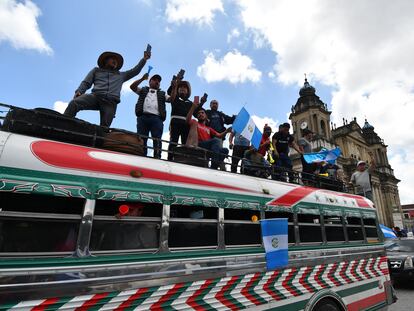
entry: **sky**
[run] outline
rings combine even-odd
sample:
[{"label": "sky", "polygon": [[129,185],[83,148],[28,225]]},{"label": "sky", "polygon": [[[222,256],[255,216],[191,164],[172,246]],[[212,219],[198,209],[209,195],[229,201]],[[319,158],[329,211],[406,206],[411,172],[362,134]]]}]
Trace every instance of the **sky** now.
[{"label": "sky", "polygon": [[[309,81],[332,112],[331,121],[340,126],[344,117],[351,121],[355,116],[362,127],[365,117],[388,146],[388,156],[397,178],[401,179],[399,190],[402,204],[414,203],[409,193],[414,187],[414,136],[410,133],[414,128],[414,59],[412,55],[414,48],[414,2],[410,0],[363,0],[353,1],[310,0],[304,1],[286,0],[211,0],[207,1],[189,0],[84,0],[36,1],[0,0],[0,102],[27,108],[42,107],[63,111],[86,74],[95,66],[98,56],[104,51],[116,51],[124,56],[124,69],[132,68],[142,57],[147,44],[152,44],[152,56],[147,64],[154,67],[152,72],[162,75],[161,88],[167,89],[172,76],[182,68],[186,70],[185,79],[191,82],[193,95],[209,94],[209,100],[218,99],[221,110],[228,114],[237,114],[243,105],[254,117],[260,129],[266,122],[274,127],[287,120],[291,106],[295,104],[306,73]],[[135,131],[136,121],[134,111],[137,95],[128,90],[132,79],[124,85],[116,116],[112,126]],[[79,112],[77,117],[99,124],[99,113],[95,111]],[[168,135],[168,121],[164,125],[165,139]],[[138,77],[147,71],[147,65]]]}]

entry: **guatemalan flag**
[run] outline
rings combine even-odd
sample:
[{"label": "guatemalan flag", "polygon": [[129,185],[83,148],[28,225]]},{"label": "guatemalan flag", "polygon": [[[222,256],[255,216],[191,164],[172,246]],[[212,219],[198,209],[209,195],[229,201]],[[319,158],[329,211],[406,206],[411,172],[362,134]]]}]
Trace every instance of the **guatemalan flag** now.
[{"label": "guatemalan flag", "polygon": [[275,269],[287,266],[288,262],[288,218],[278,218],[276,219],[271,219],[261,220],[261,226],[263,238],[264,247],[265,247],[267,270],[275,270]]},{"label": "guatemalan flag", "polygon": [[261,139],[262,138],[262,134],[255,124],[253,120],[250,115],[245,108],[242,108],[235,120],[232,127],[234,131],[250,141],[253,146],[257,149],[259,148]]},{"label": "guatemalan flag", "polygon": [[304,158],[307,163],[312,163],[324,161],[334,164],[336,160],[341,154],[341,150],[338,146],[334,149],[329,150],[325,148],[322,148],[320,152],[304,154]]}]

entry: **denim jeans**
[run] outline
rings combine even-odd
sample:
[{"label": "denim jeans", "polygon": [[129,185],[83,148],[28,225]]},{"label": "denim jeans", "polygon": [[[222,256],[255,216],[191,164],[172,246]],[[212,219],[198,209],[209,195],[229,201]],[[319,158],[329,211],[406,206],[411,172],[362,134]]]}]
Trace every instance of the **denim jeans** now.
[{"label": "denim jeans", "polygon": [[[160,116],[149,114],[144,114],[137,118],[137,132],[139,135],[148,136],[150,132],[153,139],[154,157],[155,158],[161,159],[161,149],[162,143],[160,140],[162,136],[163,130],[163,122]],[[144,141],[144,146],[147,146],[147,137],[142,137]],[[145,156],[147,153],[147,148],[145,148]]]},{"label": "denim jeans", "polygon": [[213,138],[208,140],[199,142],[198,145],[200,147],[211,151],[212,153],[211,168],[216,169],[217,169],[219,165],[224,159],[228,153],[228,149],[226,148],[221,148],[220,146],[220,142],[216,139]]}]

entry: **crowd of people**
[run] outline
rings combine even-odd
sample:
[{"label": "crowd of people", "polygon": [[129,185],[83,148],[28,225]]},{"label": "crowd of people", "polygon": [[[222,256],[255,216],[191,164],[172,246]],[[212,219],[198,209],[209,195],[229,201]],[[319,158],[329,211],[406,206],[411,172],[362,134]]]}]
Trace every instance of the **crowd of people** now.
[{"label": "crowd of people", "polygon": [[[211,151],[211,161],[210,168],[225,170],[224,160],[229,153],[228,149],[223,147],[223,141],[230,132],[229,147],[232,151],[231,172],[237,172],[241,161],[241,173],[266,178],[270,176],[274,179],[290,181],[294,179],[292,172],[292,162],[289,156],[290,147],[294,149],[300,155],[302,163],[302,183],[312,183],[317,175],[336,180],[340,179],[338,174],[339,168],[336,164],[327,162],[307,163],[303,155],[312,152],[311,141],[314,133],[307,129],[303,130],[302,137],[296,142],[290,131],[290,123],[282,123],[272,137],[272,128],[265,124],[259,148],[254,148],[247,139],[238,133],[233,132],[231,127],[226,128],[225,125],[230,125],[235,121],[236,115],[230,116],[219,110],[219,103],[216,99],[210,100],[210,109],[203,108],[203,104],[207,102],[208,95],[197,96],[191,101],[191,82],[183,80],[185,71],[181,69],[172,79],[168,89],[164,92],[160,87],[162,77],[157,74],[150,76],[148,72],[130,85],[131,90],[138,95],[135,111],[137,119],[137,133],[144,139],[145,156],[147,152],[147,140],[150,135],[153,141],[154,158],[161,158],[161,139],[164,128],[164,122],[167,118],[166,103],[171,103],[170,131],[170,143],[168,149],[168,160],[174,160],[174,150],[180,140],[182,145],[190,147],[199,147]],[[132,69],[125,71],[120,71],[123,65],[123,58],[120,54],[113,52],[105,52],[100,55],[97,61],[98,66],[92,69],[78,87],[64,114],[73,118],[80,110],[98,110],[100,114],[100,126],[110,127],[115,115],[117,106],[120,102],[120,95],[123,83],[137,76],[151,57],[151,48],[149,44],[141,60]],[[362,195],[372,199],[372,195],[369,174],[376,165],[371,154],[372,164],[368,171],[363,161],[358,162],[357,171],[351,176],[351,182]],[[149,79],[148,86],[139,86],[142,82]],[[90,95],[85,92],[93,86]]]}]

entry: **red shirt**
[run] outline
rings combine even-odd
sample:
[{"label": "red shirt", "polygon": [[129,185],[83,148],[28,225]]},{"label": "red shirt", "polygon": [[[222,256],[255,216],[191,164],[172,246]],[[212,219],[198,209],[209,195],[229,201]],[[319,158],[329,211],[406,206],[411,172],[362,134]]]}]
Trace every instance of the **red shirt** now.
[{"label": "red shirt", "polygon": [[191,120],[191,124],[197,123],[198,140],[201,141],[206,141],[214,137],[218,136],[218,134],[215,130],[210,127],[203,124],[195,120]]},{"label": "red shirt", "polygon": [[[259,147],[258,152],[264,156],[265,156],[267,151],[269,147],[269,145],[265,146],[263,146]],[[263,134],[261,140],[260,145],[261,145],[268,141],[270,142],[270,137],[265,137]]]}]

